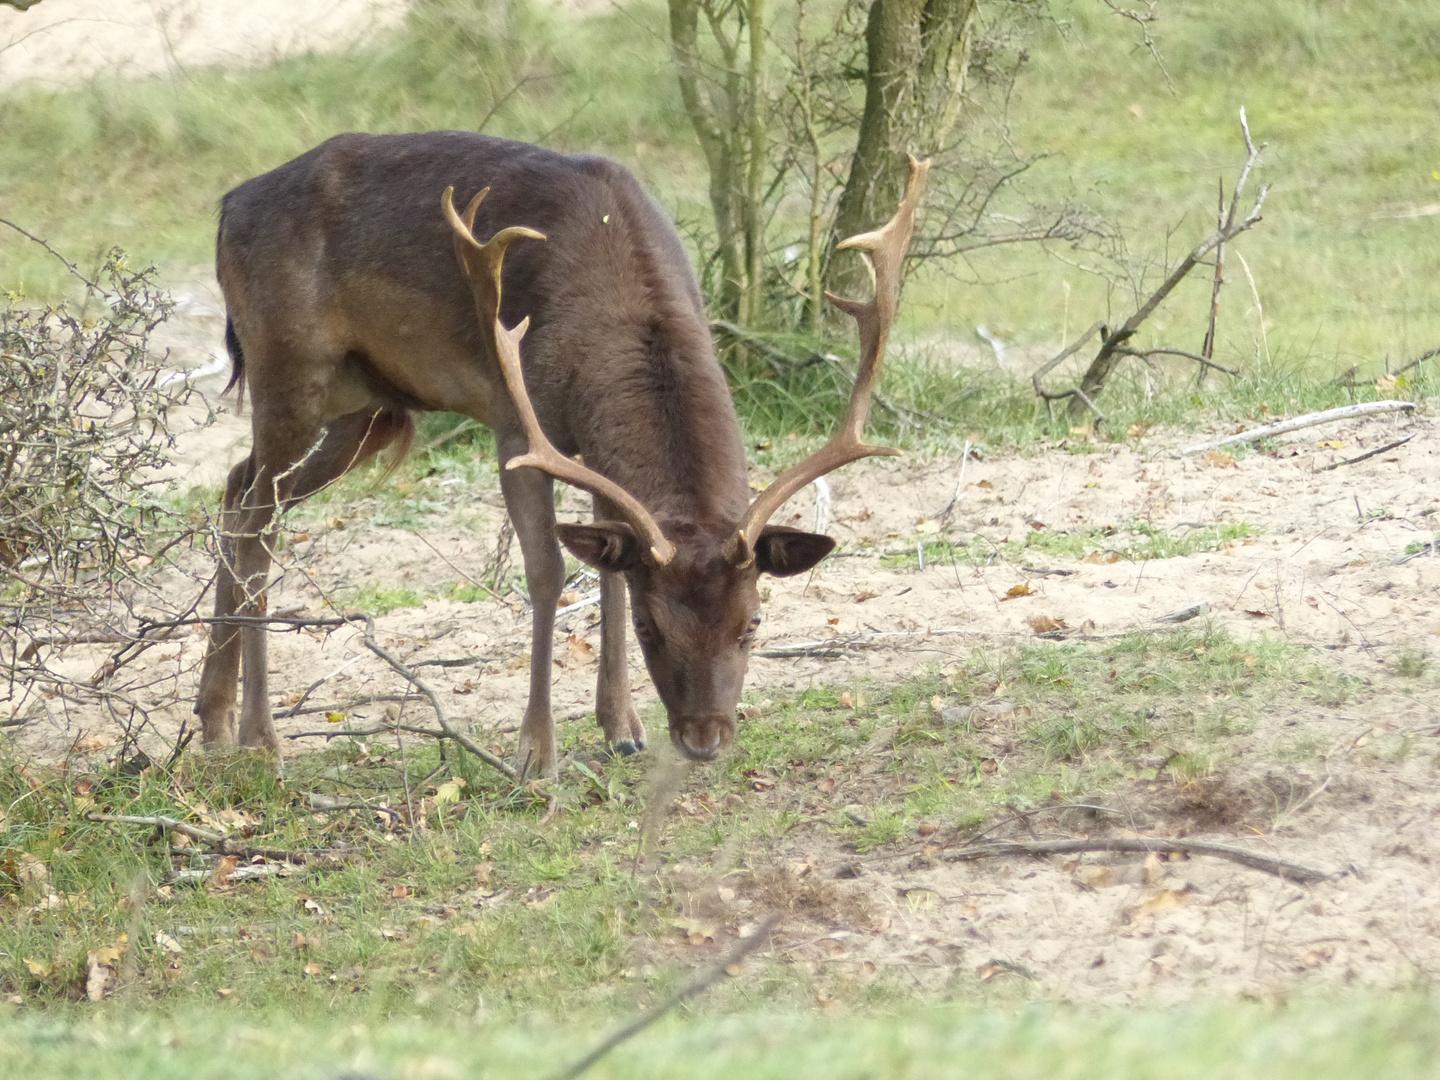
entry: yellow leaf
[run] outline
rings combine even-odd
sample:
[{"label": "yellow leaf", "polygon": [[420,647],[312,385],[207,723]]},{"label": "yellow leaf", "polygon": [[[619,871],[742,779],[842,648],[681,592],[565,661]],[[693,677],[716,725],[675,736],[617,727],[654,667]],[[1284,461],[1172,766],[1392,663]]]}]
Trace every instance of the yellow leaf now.
[{"label": "yellow leaf", "polygon": [[32,976],[38,979],[43,979],[49,976],[54,970],[54,965],[52,961],[41,961],[27,958],[23,961]]},{"label": "yellow leaf", "polygon": [[435,796],[435,804],[455,803],[459,801],[461,789],[465,786],[466,780],[462,777],[452,777],[452,779],[440,785],[437,789]]},{"label": "yellow leaf", "polygon": [[919,535],[927,535],[937,533],[940,531],[941,526],[939,521],[926,518],[917,522],[915,531]]},{"label": "yellow leaf", "polygon": [[1346,444],[1342,441],[1338,440],[1326,440],[1317,444],[1322,448],[1326,448],[1339,450],[1344,448]]},{"label": "yellow leaf", "polygon": [[326,713],[326,719],[328,723],[337,724],[343,722],[345,719],[345,713],[331,711]]},{"label": "yellow leaf", "polygon": [[1023,582],[1008,589],[1005,595],[1007,599],[1019,598],[1033,595],[1034,591],[1029,582]]}]

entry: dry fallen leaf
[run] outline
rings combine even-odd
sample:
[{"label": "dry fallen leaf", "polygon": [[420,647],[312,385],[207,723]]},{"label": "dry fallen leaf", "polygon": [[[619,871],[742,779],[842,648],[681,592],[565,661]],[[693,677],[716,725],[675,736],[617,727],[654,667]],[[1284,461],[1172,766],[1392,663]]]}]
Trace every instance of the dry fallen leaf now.
[{"label": "dry fallen leaf", "polygon": [[305,965],[302,970],[305,975],[314,977],[323,974],[324,969],[322,965],[316,962],[312,962]]},{"label": "dry fallen leaf", "polygon": [[1014,586],[1007,590],[1004,599],[1011,599],[1024,597],[1034,595],[1035,592],[1029,582],[1023,582]]},{"label": "dry fallen leaf", "polygon": [[1063,619],[1057,619],[1047,615],[1037,615],[1028,618],[1026,622],[1037,635],[1050,633],[1067,628],[1067,622]]},{"label": "dry fallen leaf", "polygon": [[1156,915],[1187,903],[1190,898],[1188,892],[1182,889],[1166,889],[1154,892],[1144,899],[1135,910],[1138,914]]},{"label": "dry fallen leaf", "polygon": [[923,518],[916,522],[915,531],[917,535],[931,535],[939,532],[941,528],[940,522],[934,519]]},{"label": "dry fallen leaf", "polygon": [[1233,456],[1227,452],[1219,450],[1206,451],[1202,458],[1207,465],[1216,468],[1238,468]]},{"label": "dry fallen leaf", "polygon": [[26,958],[23,962],[29,971],[31,975],[38,979],[43,979],[48,977],[54,972],[54,965],[53,961],[42,961]]},{"label": "dry fallen leaf", "polygon": [[926,837],[934,835],[938,831],[938,827],[934,822],[928,821],[922,821],[917,825],[916,832],[922,837]]},{"label": "dry fallen leaf", "polygon": [[992,758],[982,758],[979,764],[979,770],[986,775],[994,774],[998,769],[998,763],[996,759]]},{"label": "dry fallen leaf", "polygon": [[1119,553],[1112,551],[1101,551],[1097,550],[1089,553],[1084,556],[1081,561],[1088,564],[1112,564],[1120,561],[1122,557]]},{"label": "dry fallen leaf", "polygon": [[472,868],[472,873],[478,886],[483,887],[487,887],[491,884],[492,864],[488,862],[476,863]]},{"label": "dry fallen leaf", "polygon": [[226,855],[219,860],[207,881],[206,887],[212,889],[225,887],[238,866],[238,857],[234,855]]},{"label": "dry fallen leaf", "polygon": [[567,643],[571,657],[580,662],[585,663],[595,662],[595,651],[590,642],[572,633],[567,636]]},{"label": "dry fallen leaf", "polygon": [[104,996],[106,988],[112,973],[109,967],[96,963],[91,959],[86,984],[86,990],[87,998],[93,1002],[99,1002]]},{"label": "dry fallen leaf", "polygon": [[170,935],[162,931],[156,931],[154,935],[154,941],[156,945],[165,951],[176,955],[184,953],[183,947],[177,939]]},{"label": "dry fallen leaf", "polygon": [[1082,864],[1075,869],[1075,877],[1085,885],[1095,889],[1106,888],[1116,885],[1114,868],[1108,865]]},{"label": "dry fallen leaf", "polygon": [[832,777],[824,777],[817,782],[816,787],[817,791],[826,794],[832,793],[836,787],[836,780]]}]

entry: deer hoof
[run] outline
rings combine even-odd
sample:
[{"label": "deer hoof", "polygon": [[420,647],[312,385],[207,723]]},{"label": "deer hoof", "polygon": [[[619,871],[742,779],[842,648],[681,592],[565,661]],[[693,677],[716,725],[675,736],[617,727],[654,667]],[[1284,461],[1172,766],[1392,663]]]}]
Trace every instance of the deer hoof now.
[{"label": "deer hoof", "polygon": [[614,756],[623,758],[632,756],[644,749],[643,741],[639,744],[629,739],[623,739],[618,741],[613,745],[612,752]]}]

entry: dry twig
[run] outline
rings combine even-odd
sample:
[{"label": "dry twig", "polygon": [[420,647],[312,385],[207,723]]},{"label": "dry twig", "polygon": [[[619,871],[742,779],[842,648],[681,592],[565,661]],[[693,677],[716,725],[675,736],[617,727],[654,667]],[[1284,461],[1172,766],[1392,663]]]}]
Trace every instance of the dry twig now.
[{"label": "dry twig", "polygon": [[943,853],[942,859],[952,862],[1007,855],[1034,855],[1039,856],[1101,852],[1121,852],[1138,853],[1167,852],[1218,857],[1289,880],[1307,884],[1329,880],[1334,874],[1235,846],[1200,840],[1155,838],[1096,838],[1047,841],[1006,841],[992,840]]},{"label": "dry twig", "polygon": [[758,949],[770,936],[782,920],[778,914],[771,914],[747,937],[740,940],[732,950],[699,976],[678,990],[667,999],[646,1011],[608,1037],[593,1050],[570,1066],[554,1074],[550,1080],[573,1080],[587,1071],[607,1054],[657,1021],[688,999],[701,993],[720,980],[730,968]]},{"label": "dry twig", "polygon": [[[1269,185],[1263,186],[1244,219],[1237,220],[1238,206],[1249,177],[1264,147],[1253,142],[1244,108],[1240,112],[1240,124],[1247,151],[1247,157],[1233,190],[1227,213],[1219,228],[1193,249],[1120,327],[1112,331],[1103,323],[1096,323],[1078,340],[1041,366],[1031,377],[1036,396],[1052,408],[1055,401],[1070,399],[1069,414],[1074,421],[1080,419],[1088,409],[1101,422],[1106,418],[1095,401],[1120,359],[1127,356],[1149,361],[1154,354],[1177,355],[1232,375],[1239,372],[1215,363],[1208,357],[1173,348],[1137,349],[1128,344],[1141,326],[1190,272],[1211,252],[1260,222]],[[1100,347],[1078,384],[1065,390],[1050,390],[1043,380],[1055,367],[1074,354],[1098,333]],[[1119,13],[1134,18],[1134,13],[1114,9]]]},{"label": "dry twig", "polygon": [[1309,427],[1336,421],[1401,411],[1412,411],[1417,407],[1412,402],[1389,400],[1383,400],[1347,406],[1306,414],[1273,424],[1266,425],[1233,435],[1183,448],[1171,455],[1175,457],[1194,455],[1227,446],[1246,444]]},{"label": "dry twig", "polygon": [[302,852],[237,843],[222,833],[200,828],[165,815],[114,815],[91,811],[85,815],[86,819],[93,822],[152,826],[161,830],[177,832],[206,845],[218,854],[252,858],[259,857],[264,859],[303,864],[310,858],[331,853],[322,851]]}]

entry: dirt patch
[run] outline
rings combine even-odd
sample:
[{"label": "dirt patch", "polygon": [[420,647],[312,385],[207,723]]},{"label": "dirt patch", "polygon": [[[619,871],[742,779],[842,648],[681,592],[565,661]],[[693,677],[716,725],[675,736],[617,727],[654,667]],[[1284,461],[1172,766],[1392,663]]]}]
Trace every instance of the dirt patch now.
[{"label": "dirt patch", "polygon": [[197,66],[254,64],[299,52],[341,50],[399,24],[408,5],[404,0],[247,0],[243,3],[217,3],[200,0],[47,0],[23,13],[7,7],[0,10],[0,90],[24,82],[55,86],[74,83],[99,75],[140,76],[178,74]]}]

